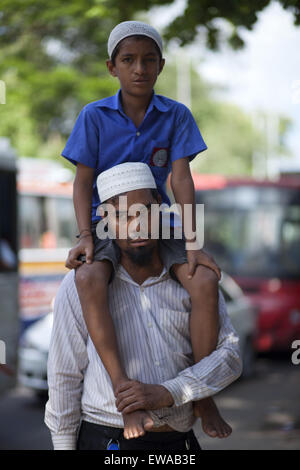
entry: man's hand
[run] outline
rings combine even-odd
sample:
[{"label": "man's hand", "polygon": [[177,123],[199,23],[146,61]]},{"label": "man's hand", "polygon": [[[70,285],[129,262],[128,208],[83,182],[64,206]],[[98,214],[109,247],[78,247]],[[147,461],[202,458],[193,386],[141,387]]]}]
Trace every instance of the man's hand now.
[{"label": "man's hand", "polygon": [[193,276],[195,272],[197,265],[203,265],[213,270],[216,274],[219,281],[221,278],[221,273],[220,269],[216,263],[215,263],[214,259],[203,250],[187,250],[187,255],[189,271],[188,277],[190,280]]},{"label": "man's hand", "polygon": [[74,269],[82,265],[84,263],[76,258],[80,255],[85,255],[87,264],[92,263],[93,259],[93,250],[94,246],[92,236],[85,236],[84,238],[80,239],[78,243],[69,251],[67,260],[66,261],[65,266],[70,269]]},{"label": "man's hand", "polygon": [[141,382],[132,380],[124,383],[117,388],[115,392],[116,398],[116,406],[119,412],[125,413],[130,413],[137,410],[153,410],[171,406],[175,403],[170,392],[164,387],[160,385],[145,384]]}]

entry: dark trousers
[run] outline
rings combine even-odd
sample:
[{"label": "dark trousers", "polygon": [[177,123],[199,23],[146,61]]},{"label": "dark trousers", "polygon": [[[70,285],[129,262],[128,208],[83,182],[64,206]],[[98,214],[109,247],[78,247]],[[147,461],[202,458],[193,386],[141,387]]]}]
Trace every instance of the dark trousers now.
[{"label": "dark trousers", "polygon": [[148,432],[143,436],[128,440],[123,437],[123,428],[116,428],[90,423],[86,421],[82,421],[78,437],[77,446],[77,450],[107,450],[110,444],[117,444],[120,450],[129,451],[134,451],[169,452],[184,453],[191,452],[195,453],[200,451],[201,448],[192,430],[186,433],[176,432]]}]

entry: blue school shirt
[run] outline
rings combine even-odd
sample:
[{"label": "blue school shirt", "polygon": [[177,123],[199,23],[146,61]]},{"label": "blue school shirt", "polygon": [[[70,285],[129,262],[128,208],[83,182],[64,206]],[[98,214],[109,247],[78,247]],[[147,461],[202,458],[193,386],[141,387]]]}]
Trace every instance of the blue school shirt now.
[{"label": "blue school shirt", "polygon": [[62,154],[67,159],[74,164],[81,163],[94,169],[92,209],[92,222],[95,222],[101,218],[95,214],[100,203],[96,183],[99,174],[115,165],[127,162],[143,162],[148,164],[155,178],[158,190],[164,203],[171,204],[166,192],[166,179],[172,168],[172,162],[183,157],[189,157],[190,161],[199,153],[207,148],[195,121],[191,113],[187,107],[178,102],[160,95],[156,95],[154,92],[143,121],[138,128],[124,112],[122,108],[120,89],[116,95],[87,104],[80,113]]}]

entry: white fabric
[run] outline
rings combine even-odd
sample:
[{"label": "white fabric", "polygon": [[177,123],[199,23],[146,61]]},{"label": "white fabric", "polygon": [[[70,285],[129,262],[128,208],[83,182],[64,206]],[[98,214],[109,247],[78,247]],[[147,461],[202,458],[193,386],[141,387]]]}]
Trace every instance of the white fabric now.
[{"label": "white fabric", "polygon": [[100,200],[103,203],[112,197],[122,193],[139,189],[155,189],[157,188],[155,180],[151,171],[147,164],[140,162],[127,162],[115,166],[101,173],[97,179],[97,187]]},{"label": "white fabric", "polygon": [[142,35],[150,38],[155,41],[161,52],[162,53],[163,48],[162,39],[160,35],[155,28],[145,23],[137,21],[124,21],[126,22],[119,23],[111,32],[109,37],[107,46],[109,57],[111,58],[113,52],[119,42],[127,37],[134,35]]},{"label": "white fabric", "polygon": [[[239,377],[241,370],[241,360],[237,336],[228,316],[224,299],[221,292],[219,298],[219,336],[216,350],[195,365],[193,362],[189,326],[191,302],[187,293],[180,284],[171,279],[165,268],[159,277],[150,277],[141,285],[134,282],[124,268],[120,265],[112,282],[109,286],[109,308],[114,322],[121,357],[128,377],[150,384],[161,384],[167,388],[173,396],[175,403],[173,407],[156,410],[150,413],[157,427],[166,424],[176,430],[185,432],[191,429],[195,421],[192,408],[192,402],[217,393]],[[82,419],[93,423],[114,427],[123,427],[122,415],[116,409],[113,391],[109,377],[88,334],[75,285],[74,271],[70,271],[64,279],[56,296],[53,327],[48,362],[49,399],[46,406],[45,422],[50,430],[55,449],[75,449],[77,433]]]}]

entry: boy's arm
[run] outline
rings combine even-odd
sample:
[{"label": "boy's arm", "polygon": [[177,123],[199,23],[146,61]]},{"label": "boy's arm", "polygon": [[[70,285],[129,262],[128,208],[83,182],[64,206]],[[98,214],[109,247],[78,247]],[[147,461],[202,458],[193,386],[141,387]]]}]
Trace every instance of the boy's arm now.
[{"label": "boy's arm", "polygon": [[[187,230],[191,231],[195,233],[196,231],[196,224],[195,201],[195,190],[189,164],[189,157],[176,160],[172,163],[171,186],[176,202],[181,206],[183,226],[184,233],[187,234]],[[189,221],[190,227],[185,226],[186,221],[184,216],[185,212],[185,207],[186,203],[190,205],[192,209],[192,219],[193,220]],[[193,241],[192,235],[193,234],[189,233],[189,239],[186,235],[186,241]]]},{"label": "boy's arm", "polygon": [[78,256],[82,254],[86,256],[86,262],[91,264],[93,257],[93,243],[91,233],[91,220],[92,198],[92,194],[94,173],[94,169],[80,163],[77,163],[76,174],[73,187],[73,200],[76,218],[80,236],[78,242],[75,247],[70,250],[66,264],[69,269],[75,268],[81,265],[82,261],[77,260]]},{"label": "boy's arm", "polygon": [[[196,241],[196,234],[194,237],[192,233],[196,233],[196,218],[195,195],[195,190],[189,164],[189,157],[174,160],[172,164],[171,182],[171,186],[176,202],[181,206],[183,226],[183,232],[185,236],[187,244],[187,253],[189,268],[189,279],[193,276],[197,265],[201,264],[208,267],[214,271],[220,280],[221,275],[219,267],[216,264],[213,259],[202,250],[198,249],[188,249],[191,244]],[[192,215],[190,217],[185,216],[185,212]],[[188,210],[186,204],[191,208],[190,213]]]},{"label": "boy's arm", "polygon": [[73,187],[73,198],[75,213],[79,231],[81,233],[84,229],[91,230],[91,220],[92,198],[92,194],[94,173],[94,169],[80,163],[77,163],[76,174]]}]

